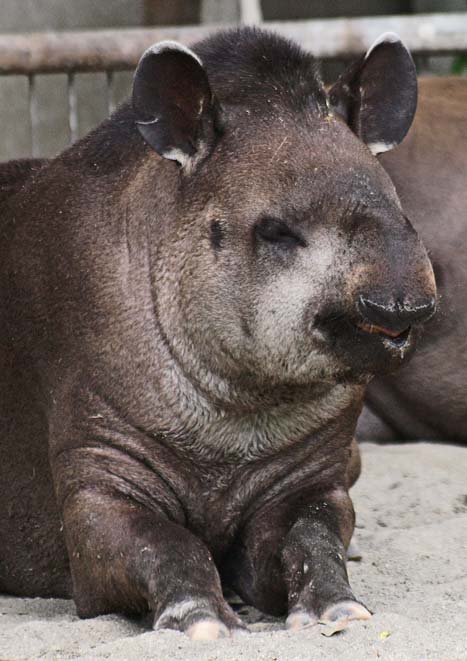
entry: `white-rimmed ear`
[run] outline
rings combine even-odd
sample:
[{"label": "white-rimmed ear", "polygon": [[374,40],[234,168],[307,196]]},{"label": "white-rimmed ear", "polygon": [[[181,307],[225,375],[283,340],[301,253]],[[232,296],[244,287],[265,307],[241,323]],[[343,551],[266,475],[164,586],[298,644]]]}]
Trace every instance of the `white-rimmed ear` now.
[{"label": "white-rimmed ear", "polygon": [[330,103],[337,113],[341,114],[354,132],[369,148],[374,155],[391,149],[400,143],[407,133],[413,121],[417,103],[417,81],[415,65],[409,51],[396,34],[388,32],[380,36],[372,45],[363,57],[351,65],[341,76],[329,92]]},{"label": "white-rimmed ear", "polygon": [[137,127],[146,142],[158,153],[165,158],[176,161],[185,169],[191,168],[200,160],[210,153],[220,129],[220,108],[212,93],[206,72],[199,57],[191,49],[172,41],[163,41],[146,50],[139,62],[134,77],[132,102]]}]

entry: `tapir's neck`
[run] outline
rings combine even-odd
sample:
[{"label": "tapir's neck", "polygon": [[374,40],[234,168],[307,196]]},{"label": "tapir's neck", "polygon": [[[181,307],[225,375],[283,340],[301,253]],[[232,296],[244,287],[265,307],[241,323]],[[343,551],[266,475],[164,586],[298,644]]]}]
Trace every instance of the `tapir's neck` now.
[{"label": "tapir's neck", "polygon": [[164,428],[169,431],[172,443],[189,452],[201,461],[248,461],[272,455],[294,444],[317,435],[336,418],[349,418],[343,428],[347,428],[349,441],[353,433],[363,397],[363,387],[359,385],[320,383],[298,388],[281,386],[269,390],[251,387],[251,384],[232,384],[200,367],[196,382],[184,370],[167,345],[163,343],[162,356],[163,367],[160,371],[159,393],[163,401],[162,411],[169,417],[163,423]]},{"label": "tapir's neck", "polygon": [[334,420],[343,419],[341,427],[351,439],[363,397],[363,386],[320,381],[297,385],[256,383],[254,375],[228,378],[215,373],[202,359],[185,328],[187,321],[176,312],[181,308],[179,272],[172,263],[169,269],[163,259],[159,262],[158,252],[163,244],[164,229],[161,225],[158,241],[149,243],[150,265],[155,274],[150,276],[154,330],[158,336],[152,344],[157,348],[157,372],[154,376],[158,400],[157,411],[157,430],[163,429],[170,438],[171,445],[181,447],[201,461],[247,461],[274,454],[306,438],[316,436]]}]

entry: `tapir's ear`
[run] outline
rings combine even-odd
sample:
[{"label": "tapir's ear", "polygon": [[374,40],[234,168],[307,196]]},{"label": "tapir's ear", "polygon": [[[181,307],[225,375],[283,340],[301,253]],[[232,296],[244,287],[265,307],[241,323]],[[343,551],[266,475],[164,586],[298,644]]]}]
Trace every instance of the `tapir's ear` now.
[{"label": "tapir's ear", "polygon": [[174,160],[184,167],[191,167],[210,152],[214,144],[220,125],[220,109],[212,93],[206,72],[199,57],[191,50],[175,42],[163,41],[149,48],[141,57],[134,76],[132,103],[138,129],[144,139],[154,150],[167,159]]},{"label": "tapir's ear", "polygon": [[375,155],[390,150],[402,141],[411,126],[417,105],[417,81],[415,65],[409,51],[395,33],[385,33],[378,38],[363,57],[348,68],[341,76],[329,92],[330,102],[336,112],[342,115],[350,127]]}]

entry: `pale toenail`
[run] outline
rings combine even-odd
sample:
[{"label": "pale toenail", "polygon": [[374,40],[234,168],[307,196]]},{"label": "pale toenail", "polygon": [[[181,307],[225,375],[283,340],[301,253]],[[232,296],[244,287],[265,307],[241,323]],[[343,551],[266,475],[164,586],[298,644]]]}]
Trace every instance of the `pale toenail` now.
[{"label": "pale toenail", "polygon": [[320,619],[320,622],[325,623],[334,623],[340,621],[367,620],[371,617],[371,613],[361,604],[351,601],[345,601],[330,607],[325,611]]},{"label": "pale toenail", "polygon": [[204,620],[193,623],[186,631],[187,635],[193,640],[216,640],[216,639],[229,636],[229,631],[222,623],[211,620]]},{"label": "pale toenail", "polygon": [[287,617],[286,624],[286,629],[293,631],[297,631],[301,629],[315,625],[317,621],[313,616],[304,611],[299,611],[292,613]]}]

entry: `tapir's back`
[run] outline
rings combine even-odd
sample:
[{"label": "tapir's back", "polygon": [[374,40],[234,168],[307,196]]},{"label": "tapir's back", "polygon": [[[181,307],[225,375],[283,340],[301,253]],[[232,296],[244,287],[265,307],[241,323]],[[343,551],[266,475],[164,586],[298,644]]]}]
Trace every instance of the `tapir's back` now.
[{"label": "tapir's back", "polygon": [[[13,356],[6,337],[6,333],[2,333],[0,345],[0,483],[2,487],[0,502],[0,526],[2,543],[0,547],[0,592],[46,596],[55,595],[69,596],[71,588],[66,551],[54,494],[48,459],[47,422],[38,401],[36,384],[28,361],[23,357]],[[43,166],[46,161],[39,159],[24,159],[0,164],[0,222],[7,214],[15,195],[22,195],[24,188]],[[0,259],[4,260],[10,249],[8,238],[12,234],[3,232],[0,248]],[[8,274],[0,281],[0,296],[8,296]],[[49,568],[52,563],[53,567],[52,576]]]},{"label": "tapir's back", "polygon": [[5,162],[0,164],[0,205],[4,204],[9,197],[17,192],[21,192],[21,188],[31,176],[38,172],[46,162],[46,159],[33,158],[29,159],[21,159]]},{"label": "tapir's back", "polygon": [[[415,122],[408,136],[401,146],[383,156],[381,161],[392,177],[406,213],[421,235],[433,262],[440,294],[438,315],[425,330],[424,337],[413,360],[397,375],[376,380],[370,388],[368,400],[371,409],[391,430],[384,431],[385,438],[431,438],[467,441],[467,308],[465,294],[467,287],[467,92],[467,78],[427,78],[420,80],[419,103]],[[362,422],[360,426],[363,437],[373,437],[384,433]]]}]

